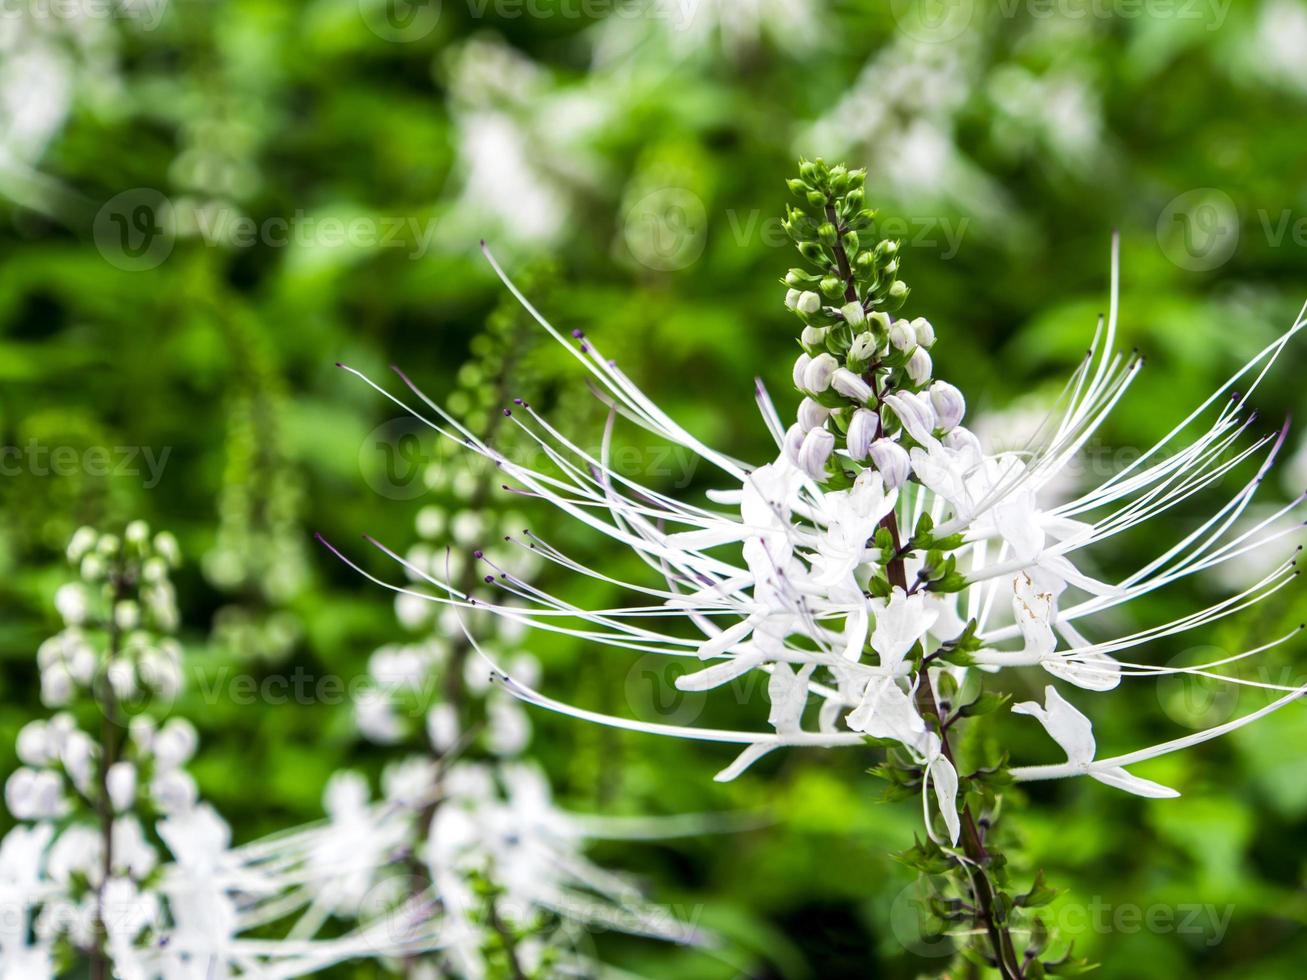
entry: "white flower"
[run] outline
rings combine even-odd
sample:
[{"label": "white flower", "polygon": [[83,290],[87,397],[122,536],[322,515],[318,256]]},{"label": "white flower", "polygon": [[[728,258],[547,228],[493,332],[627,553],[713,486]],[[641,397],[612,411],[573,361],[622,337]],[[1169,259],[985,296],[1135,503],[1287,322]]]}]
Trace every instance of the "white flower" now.
[{"label": "white flower", "polygon": [[[1250,528],[1237,526],[1284,438],[1263,435],[1240,447],[1248,395],[1303,321],[1269,346],[1134,463],[1074,499],[1049,503],[1040,493],[1069,466],[1140,372],[1140,362],[1114,353],[1117,284],[1114,259],[1111,314],[1067,389],[1064,416],[1049,423],[1044,439],[1022,452],[989,453],[959,422],[966,404],[950,387],[887,392],[879,408],[884,434],[866,449],[877,469],[860,472],[852,489],[834,490],[844,476],[826,470],[836,439],[830,428],[784,427],[764,390],[755,392],[764,420],[780,448],[777,458],[752,467],[706,445],[668,416],[590,338],[573,346],[508,284],[547,331],[569,348],[618,414],[703,459],[721,475],[707,503],[682,501],[616,473],[609,460],[611,434],[593,454],[564,439],[531,408],[514,412],[510,423],[549,450],[552,465],[540,471],[485,444],[448,412],[419,394],[437,432],[496,463],[505,480],[640,558],[660,578],[627,580],[569,557],[534,537],[514,542],[574,576],[593,577],[629,595],[617,608],[585,609],[570,597],[523,589],[508,572],[497,579],[507,597],[467,599],[440,572],[421,575],[427,601],[575,638],[586,645],[700,660],[701,668],[677,679],[683,690],[708,690],[758,670],[768,675],[770,729],[723,730],[644,722],[588,711],[551,698],[501,670],[494,675],[504,691],[536,707],[628,730],[734,744],[741,753],[717,778],[732,779],[763,755],[782,747],[862,745],[866,734],[897,741],[919,761],[951,840],[957,835],[956,776],[943,743],[914,706],[949,665],[945,646],[963,633],[962,609],[979,648],[968,656],[986,670],[1038,668],[1088,689],[1106,691],[1131,679],[1189,671],[1146,662],[1158,641],[1217,621],[1283,588],[1294,576],[1289,558],[1244,592],[1167,621],[1121,631],[1124,604],[1275,543],[1284,533],[1271,520],[1295,509],[1301,498]],[[1117,581],[1101,582],[1090,573],[1088,550],[1192,498],[1244,461],[1256,459],[1260,472],[1162,553]],[[1022,781],[1085,773],[1110,781],[1125,758],[1093,761],[1080,741],[1066,766],[1015,768]],[[931,516],[930,539],[945,543],[954,567],[946,594],[937,592],[925,547],[912,545],[919,515]],[[888,600],[867,598],[888,571],[880,548],[869,545],[881,526],[893,526],[904,548]],[[795,367],[805,392],[825,391],[840,363],[823,353]],[[924,351],[927,328],[897,320],[889,329],[896,349]],[[1196,671],[1238,683],[1213,669],[1287,641],[1293,633]],[[1171,751],[1232,729],[1226,726],[1137,753]],[[1239,721],[1243,725],[1307,691],[1293,686],[1276,705]],[[864,415],[852,454],[859,454],[869,421]]]},{"label": "white flower", "polygon": [[1174,797],[1180,795],[1175,790],[1130,774],[1121,767],[1094,763],[1096,747],[1090,721],[1069,703],[1050,685],[1045,688],[1045,702],[1043,707],[1036,702],[1025,702],[1014,705],[1012,709],[1014,713],[1035,717],[1050,735],[1067,754],[1069,764],[1096,780],[1137,795],[1152,797]]},{"label": "white flower", "polygon": [[816,292],[810,291],[805,291],[801,293],[796,302],[795,308],[799,313],[811,315],[817,313],[821,308],[821,301],[820,297]]}]

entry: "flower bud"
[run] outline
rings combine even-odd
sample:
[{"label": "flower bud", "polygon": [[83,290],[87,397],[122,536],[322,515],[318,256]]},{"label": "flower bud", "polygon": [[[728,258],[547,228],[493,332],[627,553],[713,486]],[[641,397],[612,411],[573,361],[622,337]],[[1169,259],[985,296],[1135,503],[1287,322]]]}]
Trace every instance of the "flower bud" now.
[{"label": "flower bud", "polygon": [[132,630],[140,623],[140,606],[133,600],[125,599],[116,603],[113,611],[115,623],[120,630]]},{"label": "flower bud", "polygon": [[933,327],[929,321],[923,317],[917,317],[911,322],[917,339],[918,344],[928,348],[932,347],[937,339]]},{"label": "flower bud", "polygon": [[796,467],[800,465],[800,450],[806,431],[797,423],[788,428],[782,442],[782,450],[786,459]]},{"label": "flower bud", "polygon": [[807,315],[812,315],[818,312],[821,308],[821,298],[816,292],[808,291],[803,291],[798,297],[795,308],[799,313]]},{"label": "flower bud", "polygon": [[74,564],[80,562],[85,555],[93,549],[98,537],[97,532],[91,527],[83,526],[76,531],[71,539],[66,552],[68,560]]},{"label": "flower bud", "polygon": [[29,766],[42,766],[48,763],[51,757],[51,747],[47,724],[43,721],[37,720],[27,724],[19,731],[16,742],[16,752],[20,761]]},{"label": "flower bud", "polygon": [[798,409],[798,421],[799,425],[805,433],[815,428],[821,427],[830,414],[830,410],[809,398],[804,398]]},{"label": "flower bud", "polygon": [[865,311],[862,306],[861,302],[856,301],[848,303],[841,307],[840,312],[846,323],[855,328],[862,325],[866,319]]},{"label": "flower bud", "polygon": [[796,310],[798,305],[799,299],[801,295],[801,291],[795,288],[791,288],[786,292],[785,303],[786,308],[790,310]]},{"label": "flower bud", "polygon": [[823,480],[826,475],[826,465],[834,449],[835,443],[834,435],[824,428],[810,430],[804,437],[798,453],[799,467],[815,480]]},{"label": "flower bud", "polygon": [[56,592],[54,598],[54,606],[66,624],[71,626],[79,625],[85,621],[89,607],[86,592],[81,583],[70,582],[61,586]]},{"label": "flower bud", "polygon": [[829,328],[809,325],[804,327],[800,337],[801,343],[806,347],[816,348],[824,345],[827,336],[829,332]]},{"label": "flower bud", "polygon": [[838,393],[860,405],[865,405],[872,397],[873,392],[869,384],[860,377],[846,368],[841,367],[834,372],[831,378],[831,385]]},{"label": "flower bud", "polygon": [[887,300],[892,303],[899,304],[906,300],[910,290],[906,283],[901,280],[894,280],[891,284],[887,293]]},{"label": "flower bud", "polygon": [[194,728],[189,722],[179,718],[172,718],[155,734],[152,745],[157,767],[162,770],[171,769],[184,763],[193,755],[198,743],[198,737]]},{"label": "flower bud", "polygon": [[872,461],[881,476],[887,490],[896,489],[906,481],[910,473],[910,457],[906,450],[897,442],[888,438],[882,438],[872,443],[869,450]]},{"label": "flower bud", "polygon": [[178,567],[181,558],[179,545],[175,536],[171,532],[163,531],[155,535],[153,543],[156,553],[165,560],[170,567]]},{"label": "flower bud", "polygon": [[130,810],[135,800],[136,790],[136,771],[132,762],[120,761],[110,766],[105,774],[106,786],[110,801],[115,812],[124,812]]},{"label": "flower bud", "polygon": [[847,447],[850,457],[856,461],[861,462],[867,459],[871,444],[875,440],[879,425],[878,414],[866,408],[859,408],[854,413],[847,430]]},{"label": "flower bud", "polygon": [[822,353],[813,358],[805,370],[803,389],[814,394],[820,393],[830,388],[831,378],[840,365],[831,353]]},{"label": "flower bud", "polygon": [[795,388],[802,390],[804,386],[804,378],[805,372],[812,359],[811,355],[803,352],[797,359],[794,365],[792,375],[793,383]]},{"label": "flower bud", "polygon": [[906,372],[915,385],[922,385],[930,379],[933,365],[929,354],[924,347],[918,346],[913,352],[906,365]]},{"label": "flower bud", "polygon": [[855,337],[850,348],[848,356],[849,360],[867,364],[875,357],[877,350],[877,344],[875,334],[870,331],[865,331]]},{"label": "flower bud", "polygon": [[166,813],[174,813],[188,809],[197,801],[198,790],[191,776],[183,770],[173,769],[156,775],[150,784],[149,793],[158,808]]},{"label": "flower bud", "polygon": [[124,533],[124,538],[127,543],[138,546],[144,544],[149,539],[149,527],[143,520],[134,520],[126,526]]},{"label": "flower bud", "polygon": [[937,417],[938,427],[948,432],[960,423],[965,414],[965,400],[959,389],[945,381],[934,381],[929,390],[931,403]]},{"label": "flower bud", "polygon": [[900,319],[894,322],[889,328],[888,335],[890,343],[896,350],[903,351],[910,350],[916,343],[915,333],[911,325],[908,321]]}]

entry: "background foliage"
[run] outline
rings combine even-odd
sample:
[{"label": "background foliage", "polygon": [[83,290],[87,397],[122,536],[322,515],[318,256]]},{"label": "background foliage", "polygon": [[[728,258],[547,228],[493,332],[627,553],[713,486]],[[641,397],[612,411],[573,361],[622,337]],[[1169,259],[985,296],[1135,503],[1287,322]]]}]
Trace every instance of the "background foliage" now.
[{"label": "background foliage", "polygon": [[[1298,1],[1108,4],[961,0],[946,5],[812,0],[446,2],[413,8],[354,0],[177,0],[56,15],[47,4],[15,5],[0,22],[0,486],[0,768],[12,769],[12,735],[38,712],[33,646],[52,630],[62,546],[77,525],[141,518],[177,532],[189,561],[176,577],[193,677],[178,709],[198,722],[204,745],[193,772],[242,839],[318,817],[325,779],[343,765],[378,771],[386,755],[360,740],[338,686],[361,674],[372,649],[405,636],[390,601],[311,542],[314,529],[345,543],[366,532],[402,549],[413,541],[428,468],[448,466],[431,441],[332,363],[340,359],[379,377],[393,361],[434,395],[479,382],[458,371],[502,292],[476,247],[483,237],[512,271],[549,269],[537,296],[555,324],[589,332],[673,415],[707,442],[756,461],[773,452],[751,406],[755,373],[788,405],[793,339],[778,279],[792,262],[776,223],[796,156],[819,154],[869,168],[868,197],[904,244],[910,312],[937,325],[936,370],[963,388],[988,437],[1028,430],[1081,355],[1105,302],[1110,234],[1122,234],[1124,339],[1151,359],[1086,468],[1101,476],[1150,443],[1292,319],[1306,295],[1307,196],[1299,128],[1307,98],[1307,7]],[[646,877],[654,897],[730,939],[722,955],[597,935],[605,959],[651,977],[909,977],[939,969],[917,932],[911,876],[887,855],[908,844],[919,817],[912,804],[878,804],[870,753],[790,753],[723,787],[710,781],[730,752],[537,718],[535,746],[568,806],[614,814],[765,809],[767,826],[741,834],[600,848],[600,860]],[[1042,786],[1014,806],[1021,858],[1064,889],[1054,916],[1109,976],[1292,977],[1305,954],[1306,717],[1295,707],[1228,740],[1154,763],[1143,773],[1185,789],[1177,802],[1126,798],[1092,782]],[[706,702],[675,692],[662,665],[561,642],[531,642],[545,663],[544,690],[619,714],[751,727],[762,690],[738,687]],[[1111,697],[1082,698],[1110,752],[1162,739],[1263,705],[1262,694],[1136,683]],[[540,344],[528,367],[571,426],[602,424],[563,355]],[[1238,651],[1303,619],[1304,601],[1285,594],[1201,642]],[[664,486],[702,491],[713,475],[628,433],[629,469]],[[1293,347],[1258,401],[1268,428],[1301,405],[1302,345]],[[1105,568],[1157,553],[1198,507],[1099,556]],[[1302,453],[1268,484],[1268,499],[1297,494],[1307,473]],[[1274,683],[1302,682],[1292,652],[1245,675]],[[244,690],[235,678],[287,680],[287,704]],[[1040,762],[1050,748],[1013,725],[1010,752]],[[1135,615],[1157,622],[1195,596],[1159,596]],[[1192,639],[1147,651],[1156,663],[1191,654]],[[595,544],[573,530],[531,525],[582,548]]]}]

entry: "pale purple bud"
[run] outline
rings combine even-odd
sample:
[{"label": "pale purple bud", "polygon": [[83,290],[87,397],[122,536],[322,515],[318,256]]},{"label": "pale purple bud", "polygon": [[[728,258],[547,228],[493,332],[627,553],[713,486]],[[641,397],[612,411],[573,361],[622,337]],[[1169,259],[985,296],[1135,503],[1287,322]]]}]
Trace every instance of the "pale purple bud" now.
[{"label": "pale purple bud", "polygon": [[906,351],[916,345],[916,336],[911,324],[907,321],[901,319],[894,322],[889,329],[888,336],[891,345],[897,350]]},{"label": "pale purple bud", "polygon": [[934,381],[929,390],[931,402],[937,417],[938,426],[946,432],[951,430],[960,423],[965,414],[965,400],[959,389],[945,381]]},{"label": "pale purple bud", "polygon": [[933,327],[929,321],[923,317],[918,317],[911,322],[915,335],[917,343],[922,346],[929,348],[933,346],[936,340],[936,336]]},{"label": "pale purple bud", "polygon": [[847,431],[847,449],[852,459],[859,462],[867,459],[872,442],[876,437],[879,424],[879,416],[874,412],[865,408],[861,408],[854,412]]},{"label": "pale purple bud", "polygon": [[805,397],[798,408],[798,421],[799,425],[805,433],[812,429],[822,426],[830,414],[830,410],[811,399]]},{"label": "pale purple bud", "polygon": [[922,445],[928,445],[933,437],[936,421],[933,408],[925,395],[906,391],[885,395],[885,400],[910,436]]},{"label": "pale purple bud", "polygon": [[893,439],[883,438],[872,443],[869,452],[873,463],[880,474],[887,490],[896,489],[906,481],[910,473],[910,457],[906,450]]},{"label": "pale purple bud", "polygon": [[872,389],[863,379],[846,368],[841,367],[834,372],[831,378],[831,385],[838,393],[860,405],[865,405],[872,397]]},{"label": "pale purple bud", "polygon": [[803,390],[805,372],[812,359],[811,355],[804,353],[799,356],[794,365],[792,375],[793,382],[796,389]]},{"label": "pale purple bud", "polygon": [[829,388],[832,376],[839,366],[838,361],[831,353],[822,353],[813,358],[805,370],[803,389],[814,394],[822,392]]},{"label": "pale purple bud", "polygon": [[826,473],[826,464],[834,450],[835,442],[834,434],[823,428],[810,430],[804,437],[799,450],[799,467],[815,480],[824,480]]},{"label": "pale purple bud", "polygon": [[933,365],[929,354],[924,347],[917,347],[913,352],[906,365],[906,372],[915,385],[921,385],[930,379]]},{"label": "pale purple bud", "polygon": [[786,431],[782,444],[783,455],[796,467],[800,465],[800,448],[807,432],[797,422]]}]

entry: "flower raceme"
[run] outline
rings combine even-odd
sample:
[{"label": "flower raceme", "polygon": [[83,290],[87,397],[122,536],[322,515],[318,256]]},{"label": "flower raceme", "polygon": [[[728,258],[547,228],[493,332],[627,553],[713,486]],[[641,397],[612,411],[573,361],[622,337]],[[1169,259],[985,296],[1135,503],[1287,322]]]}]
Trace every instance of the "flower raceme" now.
[{"label": "flower raceme", "polygon": [[[1073,499],[1048,502],[1045,489],[1067,470],[1141,372],[1142,358],[1116,352],[1119,262],[1113,246],[1110,306],[1058,407],[1026,451],[991,453],[963,423],[967,403],[957,387],[933,377],[937,332],[928,319],[895,317],[907,298],[897,242],[872,240],[872,213],[862,208],[862,173],[805,162],[791,189],[801,201],[784,222],[808,267],[788,272],[786,306],[802,323],[801,347],[792,377],[802,401],[788,426],[759,381],[754,396],[778,453],[760,464],[745,463],[705,445],[666,414],[588,337],[562,335],[529,303],[487,250],[488,261],[528,312],[582,364],[612,411],[599,450],[587,453],[524,401],[504,412],[549,463],[534,468],[500,453],[395,370],[417,402],[393,394],[346,367],[447,438],[496,463],[511,489],[546,501],[564,515],[636,554],[654,573],[648,581],[625,581],[570,556],[529,531],[509,539],[573,577],[596,579],[629,595],[628,605],[588,609],[537,588],[504,565],[487,563],[486,581],[501,589],[503,600],[476,599],[375,541],[371,542],[437,591],[412,595],[467,611],[474,607],[534,629],[571,636],[584,644],[687,659],[699,668],[677,679],[681,690],[709,691],[756,670],[767,675],[769,730],[734,731],[651,723],[596,713],[556,701],[496,669],[495,678],[512,694],[541,708],[617,728],[742,746],[740,756],[716,778],[733,779],[760,757],[782,747],[888,745],[915,765],[930,837],[959,840],[959,786],[982,776],[958,774],[945,735],[953,720],[999,706],[991,695],[957,708],[954,692],[976,690],[1001,669],[1041,669],[1057,681],[1090,692],[1110,692],[1125,680],[1182,673],[1281,690],[1279,701],[1225,725],[1113,759],[1095,761],[1091,722],[1049,685],[1044,699],[1010,709],[1038,721],[1069,755],[1065,765],[1015,767],[1008,774],[1020,782],[1081,774],[1144,797],[1175,794],[1123,768],[1221,735],[1281,708],[1305,692],[1220,674],[1219,668],[1267,652],[1298,631],[1211,663],[1178,668],[1148,663],[1146,650],[1157,640],[1210,625],[1277,593],[1296,575],[1290,555],[1245,590],[1168,621],[1121,632],[1119,612],[1132,601],[1259,550],[1285,543],[1282,518],[1301,504],[1301,496],[1249,528],[1240,521],[1287,434],[1252,435],[1249,398],[1305,318],[1258,354],[1136,461]],[[678,499],[624,476],[609,461],[617,416],[695,453],[717,470],[724,484],[704,504]],[[1206,491],[1243,464],[1257,472],[1165,551],[1119,581],[1103,581],[1086,572],[1088,551]],[[700,637],[676,628],[688,620]]]}]

